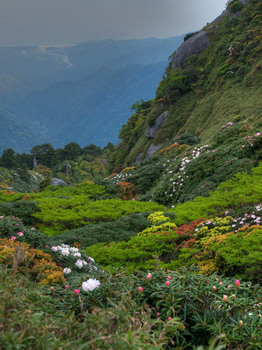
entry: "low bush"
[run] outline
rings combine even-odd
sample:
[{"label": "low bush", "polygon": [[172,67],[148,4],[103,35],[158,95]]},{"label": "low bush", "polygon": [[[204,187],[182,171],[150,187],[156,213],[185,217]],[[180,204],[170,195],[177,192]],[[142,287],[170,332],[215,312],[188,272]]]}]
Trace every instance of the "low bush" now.
[{"label": "low bush", "polygon": [[[138,236],[132,238],[126,242],[112,242],[108,244],[102,243],[91,246],[86,249],[87,254],[89,254],[102,266],[110,270],[114,267],[122,267],[132,272],[141,270],[144,271],[150,269],[156,270],[159,266],[163,268],[169,268],[178,261],[180,261],[179,258],[182,248],[187,247],[191,248],[195,241],[194,236],[194,230],[203,219],[200,219],[187,225],[183,225],[175,229],[174,224],[168,222],[162,226],[167,226],[167,229],[158,230],[154,225],[138,234]],[[198,260],[192,258],[184,265],[190,265]],[[183,265],[179,264],[176,268]]]},{"label": "low bush", "polygon": [[150,222],[146,219],[149,213],[145,212],[145,213],[134,214],[120,218],[112,222],[101,223],[94,225],[90,224],[83,227],[68,231],[57,236],[50,238],[49,242],[53,245],[60,244],[63,242],[70,245],[77,243],[79,247],[84,249],[88,246],[103,242],[105,243],[109,243],[113,241],[117,242],[122,241],[128,241],[132,236],[136,236],[138,232],[143,230],[150,226]]},{"label": "low bush", "polygon": [[50,255],[42,251],[42,250],[30,248],[28,244],[20,242],[12,237],[11,239],[0,239],[0,263],[13,268],[13,272],[15,275],[18,271],[29,275],[32,280],[44,284],[64,283],[65,281],[62,267],[57,266]]},{"label": "low bush", "polygon": [[156,203],[140,202],[135,200],[129,201],[125,201],[118,199],[112,199],[92,201],[87,201],[84,196],[79,195],[68,199],[66,198],[44,198],[39,205],[40,212],[33,215],[45,226],[40,227],[42,231],[51,235],[61,233],[68,230],[73,229],[87,225],[87,224],[96,223],[116,220],[123,216],[141,212],[160,210],[164,208]]}]

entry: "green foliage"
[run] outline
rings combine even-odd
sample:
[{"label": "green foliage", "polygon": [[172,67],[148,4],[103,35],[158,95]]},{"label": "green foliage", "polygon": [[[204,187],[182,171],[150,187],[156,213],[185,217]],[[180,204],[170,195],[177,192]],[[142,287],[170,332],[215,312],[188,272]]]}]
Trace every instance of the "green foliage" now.
[{"label": "green foliage", "polygon": [[[169,222],[160,226],[159,230],[154,225],[138,234],[136,237],[132,237],[128,242],[123,242],[106,244],[100,243],[87,248],[86,252],[92,256],[100,265],[112,270],[112,267],[123,267],[130,271],[135,271],[161,268],[174,268],[174,263],[176,264],[176,268],[182,265],[181,262],[177,263],[180,258],[181,248],[186,247],[191,247],[194,242],[194,230],[201,220],[177,228],[173,223]],[[197,260],[191,260],[188,262],[188,266]],[[160,230],[163,226],[164,228]]]},{"label": "green foliage", "polygon": [[41,229],[45,232],[54,234],[86,225],[88,224],[116,220],[122,216],[128,215],[140,212],[148,211],[161,210],[163,207],[155,203],[150,203],[134,201],[125,201],[118,199],[113,199],[92,201],[87,197],[89,196],[80,195],[70,198],[43,198],[39,203],[40,212],[33,215],[46,226]]},{"label": "green foliage", "polygon": [[127,216],[122,217],[112,222],[107,222],[103,223],[86,225],[83,227],[68,231],[52,238],[50,244],[55,245],[61,242],[71,245],[76,243],[83,249],[88,246],[103,242],[106,243],[123,241],[127,241],[133,236],[137,235],[137,233],[141,231],[150,226],[150,224],[147,219],[148,213],[141,213],[137,214],[134,214]]},{"label": "green foliage", "polygon": [[243,9],[244,6],[243,5],[240,1],[236,0],[234,0],[230,2],[228,8],[231,11],[229,12],[235,13]]},{"label": "green foliage", "polygon": [[[238,11],[243,8],[239,16],[226,16],[215,25],[211,23],[204,28],[208,33],[210,42],[208,48],[199,55],[190,57],[185,63],[183,69],[176,68],[172,69],[172,61],[168,66],[162,80],[159,85],[156,94],[156,98],[152,101],[151,108],[141,113],[141,119],[148,121],[140,124],[140,132],[131,138],[134,126],[129,124],[128,137],[124,137],[121,145],[116,152],[116,165],[130,164],[135,161],[139,154],[145,155],[145,148],[149,147],[151,143],[165,145],[173,142],[174,137],[187,132],[201,138],[202,142],[206,142],[213,137],[218,128],[230,121],[237,115],[244,114],[249,128],[256,125],[255,132],[260,131],[258,112],[260,108],[261,84],[262,75],[261,64],[261,34],[259,28],[261,28],[261,3],[256,0],[251,0],[244,6],[238,1],[232,1],[229,5],[230,11]],[[146,127],[152,124],[157,116],[153,111],[158,110],[169,110],[168,118],[158,131],[154,139],[146,144],[143,138]],[[144,149],[140,147],[143,142]]]},{"label": "green foliage", "polygon": [[0,216],[0,238],[6,238],[10,239],[13,235],[13,239],[30,244],[30,246],[38,249],[42,249],[46,246],[47,242],[47,237],[42,233],[38,231],[34,228],[27,228],[24,224],[20,218],[13,216]]},{"label": "green foliage", "polygon": [[169,221],[171,220],[167,217],[169,216],[162,215],[165,213],[161,212],[156,212],[151,214],[148,216],[148,220],[153,224],[151,226],[138,233],[139,236],[150,236],[158,232],[164,231],[165,232],[172,232],[177,226],[173,223]]},{"label": "green foliage", "polygon": [[142,166],[138,167],[134,173],[133,172],[132,176],[128,177],[128,180],[136,186],[136,189],[137,193],[141,194],[145,194],[147,192],[158,182],[161,175],[164,169],[161,163],[162,162],[158,162],[159,157],[155,156],[149,159],[145,160],[142,164]]},{"label": "green foliage", "polygon": [[199,33],[197,32],[191,32],[193,33],[189,33],[185,35],[184,40],[185,41],[197,34]]},{"label": "green foliage", "polygon": [[18,217],[22,220],[25,225],[33,225],[37,221],[36,220],[33,216],[33,214],[37,212],[39,210],[36,202],[24,200],[18,200],[20,201],[10,202],[6,202],[0,203],[0,211],[1,215],[8,216],[13,216]]},{"label": "green foliage", "polygon": [[175,222],[178,224],[189,221],[195,220],[200,217],[208,217],[211,215],[216,215],[222,212],[227,208],[229,209],[238,208],[244,205],[259,204],[262,199],[262,162],[258,167],[252,169],[252,175],[248,175],[247,173],[240,173],[234,176],[232,179],[220,184],[216,191],[210,193],[210,197],[197,197],[192,201],[176,205],[175,212],[176,217]]},{"label": "green foliage", "polygon": [[175,137],[174,140],[176,142],[182,145],[184,144],[192,146],[200,143],[200,138],[188,132],[186,132],[182,134]]},{"label": "green foliage", "polygon": [[1,238],[5,237],[10,238],[14,235],[17,235],[18,232],[22,232],[27,229],[26,228],[22,222],[18,217],[10,216],[1,216],[0,219],[0,230]]},{"label": "green foliage", "polygon": [[240,229],[235,233],[231,232],[220,237],[213,236],[213,237],[207,240],[206,245],[205,256],[213,257],[212,258],[215,264],[215,268],[218,272],[227,274],[228,275],[236,275],[243,278],[261,283],[261,273],[262,267],[261,262],[262,250],[261,252],[262,226],[252,226],[248,228],[246,227]]}]

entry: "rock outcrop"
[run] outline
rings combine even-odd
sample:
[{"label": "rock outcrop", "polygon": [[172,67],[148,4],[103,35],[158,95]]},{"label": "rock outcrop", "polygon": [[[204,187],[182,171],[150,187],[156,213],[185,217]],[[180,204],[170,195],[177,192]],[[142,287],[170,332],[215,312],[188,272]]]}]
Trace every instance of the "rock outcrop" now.
[{"label": "rock outcrop", "polygon": [[[186,60],[189,57],[194,55],[198,55],[202,52],[207,48],[209,44],[209,40],[208,33],[204,30],[203,30],[198,33],[194,35],[187,40],[179,47],[177,51],[174,55],[173,57],[172,68],[183,68]],[[210,23],[214,24],[218,22],[218,21],[227,15],[231,17],[238,17],[240,12],[236,13],[231,13],[227,10],[226,10],[214,20]],[[242,4],[244,6],[250,1],[248,0],[239,0]]]},{"label": "rock outcrop", "polygon": [[187,58],[194,55],[198,55],[202,52],[208,47],[209,43],[209,38],[207,32],[203,30],[191,37],[182,44],[178,49],[173,58],[172,67],[173,68],[183,68],[185,62]]},{"label": "rock outcrop", "polygon": [[164,112],[156,118],[154,125],[151,127],[147,127],[145,131],[145,136],[149,138],[154,138],[157,132],[161,126],[168,117],[168,111],[166,111]]},{"label": "rock outcrop", "polygon": [[146,158],[146,159],[151,157],[156,151],[160,149],[161,145],[157,145],[157,146],[153,144],[152,143],[147,151],[145,158]]},{"label": "rock outcrop", "polygon": [[68,184],[64,181],[60,179],[56,178],[52,178],[51,183],[51,185],[56,186],[68,186]]}]

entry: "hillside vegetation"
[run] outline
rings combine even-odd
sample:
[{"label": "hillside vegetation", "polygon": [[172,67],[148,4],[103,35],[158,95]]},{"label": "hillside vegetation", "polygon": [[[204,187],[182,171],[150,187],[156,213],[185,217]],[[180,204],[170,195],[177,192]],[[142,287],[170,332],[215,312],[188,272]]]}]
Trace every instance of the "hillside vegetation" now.
[{"label": "hillside vegetation", "polygon": [[[102,149],[92,144],[84,147],[72,142],[60,149],[54,149],[51,144],[36,145],[29,154],[17,154],[10,148],[4,151],[0,161],[1,188],[0,193],[0,271],[1,275],[0,312],[0,341],[3,349],[41,349],[45,350],[74,349],[213,350],[262,349],[262,295],[261,291],[262,251],[262,112],[261,108],[262,54],[262,2],[257,0],[242,1],[234,0],[228,3],[226,15],[218,21],[207,25],[204,29],[209,34],[209,46],[197,56],[188,57],[182,68],[176,68],[171,60],[156,92],[156,97],[149,101],[140,100],[132,105],[134,113],[120,131],[121,142],[117,147],[110,143]],[[50,185],[55,176],[68,182],[64,186]],[[186,41],[198,34],[193,32],[185,37]],[[39,164],[32,169],[33,156]]]}]

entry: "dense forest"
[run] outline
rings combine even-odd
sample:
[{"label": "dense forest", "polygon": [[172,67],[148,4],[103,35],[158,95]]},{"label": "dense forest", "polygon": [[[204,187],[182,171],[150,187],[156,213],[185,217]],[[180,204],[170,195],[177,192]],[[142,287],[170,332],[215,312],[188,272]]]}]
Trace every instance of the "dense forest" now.
[{"label": "dense forest", "polygon": [[[120,141],[117,146],[110,142],[103,148],[90,144],[84,147],[73,141],[58,149],[47,143],[34,146],[29,153],[18,154],[11,148],[4,150],[0,160],[0,263],[1,276],[0,341],[3,349],[176,349],[215,350],[262,349],[262,215],[262,31],[262,4],[260,0],[238,1],[228,1],[227,9],[219,19],[209,24],[200,31],[186,36],[182,45],[172,56],[153,99],[146,101],[141,99],[130,106],[133,113],[119,132]],[[197,43],[203,36],[208,38],[208,45],[196,54],[184,55],[185,49]],[[182,54],[184,62],[177,64]]]}]

